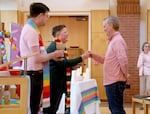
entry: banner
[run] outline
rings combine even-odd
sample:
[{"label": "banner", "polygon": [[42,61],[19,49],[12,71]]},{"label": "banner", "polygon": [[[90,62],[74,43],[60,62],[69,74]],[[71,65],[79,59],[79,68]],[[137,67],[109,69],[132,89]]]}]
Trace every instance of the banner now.
[{"label": "banner", "polygon": [[[21,25],[15,23],[11,23],[10,28],[11,35],[10,38],[10,61],[15,59],[19,57],[20,57],[20,51],[19,48],[20,50],[19,46],[20,38],[22,27]],[[20,66],[21,65],[21,61],[13,64],[12,65],[13,67]]]}]

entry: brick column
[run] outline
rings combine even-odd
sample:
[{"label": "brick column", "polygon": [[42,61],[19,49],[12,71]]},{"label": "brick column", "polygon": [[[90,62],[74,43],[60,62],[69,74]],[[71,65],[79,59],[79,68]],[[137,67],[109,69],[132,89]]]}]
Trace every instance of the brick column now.
[{"label": "brick column", "polygon": [[128,47],[129,67],[128,71],[130,75],[129,79],[128,80],[131,86],[131,88],[125,90],[124,98],[125,102],[131,102],[132,95],[139,94],[139,78],[137,66],[137,61],[140,51],[139,53],[140,41],[140,7],[139,0],[117,0],[117,14],[120,20],[120,31],[124,37],[127,43]]}]

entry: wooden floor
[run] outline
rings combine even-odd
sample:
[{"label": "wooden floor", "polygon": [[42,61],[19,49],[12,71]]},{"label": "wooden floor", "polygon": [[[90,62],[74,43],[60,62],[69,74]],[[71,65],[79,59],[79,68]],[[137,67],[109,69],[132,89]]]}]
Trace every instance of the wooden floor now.
[{"label": "wooden floor", "polygon": [[[110,113],[107,102],[101,102],[100,106],[100,110],[101,114],[110,114]],[[131,103],[125,103],[124,105],[126,113],[127,114],[132,114],[132,107]],[[143,105],[137,104],[136,107],[136,114],[144,114],[144,110],[140,110],[140,107]],[[147,114],[150,114],[150,106],[149,109],[149,113]]]}]

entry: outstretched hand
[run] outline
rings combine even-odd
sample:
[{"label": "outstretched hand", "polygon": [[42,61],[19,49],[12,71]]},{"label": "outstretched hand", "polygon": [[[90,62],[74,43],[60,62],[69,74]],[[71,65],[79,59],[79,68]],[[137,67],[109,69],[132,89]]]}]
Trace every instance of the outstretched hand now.
[{"label": "outstretched hand", "polygon": [[89,56],[94,60],[94,64],[102,63],[103,65],[104,61],[104,57],[93,52],[89,51]]},{"label": "outstretched hand", "polygon": [[83,60],[88,58],[89,56],[90,58],[89,52],[85,52],[85,53],[81,55],[81,56]]},{"label": "outstretched hand", "polygon": [[97,54],[91,51],[88,51],[89,55],[89,58],[90,56],[93,60],[95,58],[95,54],[96,56]]}]

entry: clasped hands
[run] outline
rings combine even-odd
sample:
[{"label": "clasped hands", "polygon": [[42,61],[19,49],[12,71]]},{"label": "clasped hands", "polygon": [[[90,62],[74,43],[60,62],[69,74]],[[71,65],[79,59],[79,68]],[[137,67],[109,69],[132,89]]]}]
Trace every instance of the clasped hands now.
[{"label": "clasped hands", "polygon": [[[53,60],[58,61],[62,61],[64,58],[64,50],[57,50],[53,52]],[[88,51],[83,54],[81,56],[83,60],[89,58],[89,57],[93,59],[95,60],[93,61],[97,61],[98,57],[98,55],[90,51]]]},{"label": "clasped hands", "polygon": [[98,62],[99,60],[99,55],[90,51],[87,52],[81,55],[82,59],[86,59],[90,57],[91,58],[95,61],[93,62],[96,63],[96,64],[100,62]]}]

